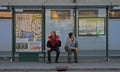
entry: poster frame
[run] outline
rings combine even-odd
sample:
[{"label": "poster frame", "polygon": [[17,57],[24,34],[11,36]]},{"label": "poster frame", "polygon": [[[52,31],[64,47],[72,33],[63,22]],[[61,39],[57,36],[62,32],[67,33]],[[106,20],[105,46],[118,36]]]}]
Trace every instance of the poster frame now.
[{"label": "poster frame", "polygon": [[[106,34],[106,22],[105,22],[105,17],[78,17],[78,36],[90,36],[91,37],[91,36],[100,36],[100,35],[105,35]],[[91,19],[101,19],[101,18],[104,19],[104,33],[103,34],[97,34],[97,31],[96,31],[96,34],[84,34],[84,35],[79,34],[79,28],[81,28],[79,27],[79,21],[80,19],[86,19],[89,18],[90,19],[91,18]],[[98,26],[96,25],[96,26]],[[97,29],[96,30],[97,30]]]},{"label": "poster frame", "polygon": [[[16,16],[17,14],[32,14],[32,13],[35,13],[35,14],[37,13],[40,14],[40,13],[42,14],[42,10],[24,10],[22,12],[17,12],[15,11],[15,16],[14,19],[15,19],[14,23],[15,23],[15,29],[16,29]],[[16,45],[17,44],[15,40],[15,51],[16,53],[40,53],[40,52],[43,52],[43,48],[42,48],[42,40],[41,40],[41,50],[38,51],[17,51],[17,49],[16,49]],[[43,22],[42,19],[43,19],[42,15],[41,15],[41,23],[42,23],[41,27],[43,27]],[[16,30],[15,30],[15,37],[16,37]],[[42,35],[41,35],[41,39],[42,39]],[[28,42],[28,43],[32,43],[32,42]],[[26,43],[26,42],[23,42],[23,43]],[[30,44],[29,45],[28,47],[30,46]],[[42,32],[42,29],[41,29]],[[35,42],[38,43],[38,42]],[[42,33],[41,33],[42,34]]]}]

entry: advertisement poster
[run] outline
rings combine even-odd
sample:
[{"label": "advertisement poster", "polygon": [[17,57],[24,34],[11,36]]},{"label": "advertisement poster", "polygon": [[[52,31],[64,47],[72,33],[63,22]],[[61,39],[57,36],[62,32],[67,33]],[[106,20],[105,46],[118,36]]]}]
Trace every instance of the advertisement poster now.
[{"label": "advertisement poster", "polygon": [[41,13],[16,13],[16,52],[40,52],[42,48],[41,47],[41,43],[42,39],[41,41],[42,26],[42,21],[41,17],[42,17]]},{"label": "advertisement poster", "polygon": [[79,35],[103,35],[105,30],[104,27],[105,29],[104,24],[105,26],[105,22],[104,18],[79,18]]}]

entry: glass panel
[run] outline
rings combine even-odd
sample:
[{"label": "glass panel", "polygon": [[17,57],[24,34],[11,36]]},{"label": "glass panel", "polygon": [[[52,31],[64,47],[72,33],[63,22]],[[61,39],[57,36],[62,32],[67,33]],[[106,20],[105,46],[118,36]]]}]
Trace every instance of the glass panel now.
[{"label": "glass panel", "polygon": [[0,35],[1,33],[0,38],[0,62],[6,62],[11,60],[12,54],[12,20],[10,19],[0,19]]},{"label": "glass panel", "polygon": [[66,40],[68,36],[69,31],[70,32],[73,32],[73,27],[74,27],[73,23],[74,25],[73,12],[72,14],[73,10],[67,9],[68,10],[65,9],[61,10],[63,9],[58,9],[52,10],[54,9],[50,10],[52,9],[47,9],[46,12],[46,42],[48,39],[49,34],[50,36],[50,31],[53,30],[55,30],[57,35],[59,36],[62,43],[61,49],[60,47],[61,52],[65,52],[64,48]]},{"label": "glass panel", "polygon": [[120,35],[120,19],[113,19],[115,20],[111,19],[109,21],[109,52],[110,60],[119,61],[120,61],[120,37],[119,39]]},{"label": "glass panel", "polygon": [[78,40],[80,48],[79,49],[79,60],[83,61],[86,60],[91,60],[98,61],[105,60],[106,52],[106,42],[105,27],[105,11],[107,10],[103,9],[99,9],[95,10],[91,9],[91,10],[89,9],[87,10],[78,10],[78,28],[77,26],[78,30]]}]

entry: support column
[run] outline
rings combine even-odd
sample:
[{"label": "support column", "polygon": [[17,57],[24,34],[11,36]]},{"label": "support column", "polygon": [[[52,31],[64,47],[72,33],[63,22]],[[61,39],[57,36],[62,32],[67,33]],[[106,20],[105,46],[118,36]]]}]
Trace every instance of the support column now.
[{"label": "support column", "polygon": [[75,6],[73,10],[74,16],[74,33],[76,37],[77,35],[77,31],[76,26],[77,28],[76,24],[77,26],[77,6]]},{"label": "support column", "polygon": [[12,8],[12,60],[14,63],[15,59],[15,48],[16,40],[16,36],[15,33],[16,35],[15,28],[15,11],[13,6]]},{"label": "support column", "polygon": [[46,56],[46,52],[45,49],[46,51],[45,44],[46,46],[45,39],[45,35],[46,37],[45,32],[45,6],[42,6],[42,17],[43,15],[42,21],[43,25],[42,26],[42,47],[44,55],[44,63],[45,61]]},{"label": "support column", "polygon": [[109,23],[108,25],[109,13],[108,14],[109,10],[108,12],[109,8],[108,6],[106,9],[106,61],[109,61],[109,36],[108,38],[109,32],[108,33],[109,29],[109,25],[108,27]]}]

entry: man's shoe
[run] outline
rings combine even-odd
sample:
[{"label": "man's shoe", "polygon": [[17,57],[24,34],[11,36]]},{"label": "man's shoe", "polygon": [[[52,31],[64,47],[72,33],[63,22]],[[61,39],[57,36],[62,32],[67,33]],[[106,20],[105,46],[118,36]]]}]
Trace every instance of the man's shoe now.
[{"label": "man's shoe", "polygon": [[78,61],[74,61],[74,63],[80,63]]},{"label": "man's shoe", "polygon": [[69,61],[67,62],[71,64],[73,62]]},{"label": "man's shoe", "polygon": [[49,63],[51,63],[51,61],[46,62]]},{"label": "man's shoe", "polygon": [[60,63],[57,61],[55,61],[55,63]]}]

